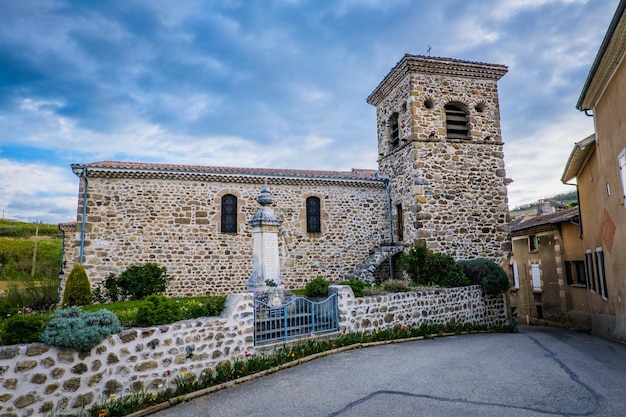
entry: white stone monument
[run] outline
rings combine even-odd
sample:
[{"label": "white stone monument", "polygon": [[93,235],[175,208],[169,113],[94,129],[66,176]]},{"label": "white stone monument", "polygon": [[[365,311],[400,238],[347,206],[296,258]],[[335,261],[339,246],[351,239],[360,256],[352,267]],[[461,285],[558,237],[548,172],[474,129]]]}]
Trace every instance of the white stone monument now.
[{"label": "white stone monument", "polygon": [[275,293],[280,292],[284,289],[284,282],[280,270],[280,264],[278,246],[278,232],[282,222],[276,215],[271,207],[274,201],[273,196],[270,191],[268,186],[264,184],[259,195],[256,200],[261,206],[259,210],[248,224],[253,227],[253,269],[252,274],[248,281],[248,291],[257,293],[262,292],[271,292]]}]

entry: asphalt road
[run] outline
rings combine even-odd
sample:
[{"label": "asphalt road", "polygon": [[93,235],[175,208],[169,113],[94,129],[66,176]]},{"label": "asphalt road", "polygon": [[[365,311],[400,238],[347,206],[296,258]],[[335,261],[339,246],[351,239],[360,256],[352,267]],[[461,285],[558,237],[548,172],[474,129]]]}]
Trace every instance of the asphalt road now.
[{"label": "asphalt road", "polygon": [[560,329],[537,327],[521,327],[517,334],[472,334],[360,349],[329,356],[175,406],[152,415],[158,417],[311,416],[371,417],[392,416],[457,417],[462,416],[598,416],[617,417],[626,416],[626,346],[589,335]]}]

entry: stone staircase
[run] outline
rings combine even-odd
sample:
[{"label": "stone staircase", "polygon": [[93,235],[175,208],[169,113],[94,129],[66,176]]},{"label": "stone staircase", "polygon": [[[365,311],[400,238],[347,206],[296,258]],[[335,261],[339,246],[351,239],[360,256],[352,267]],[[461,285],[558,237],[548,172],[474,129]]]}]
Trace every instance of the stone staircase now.
[{"label": "stone staircase", "polygon": [[363,264],[346,277],[348,279],[354,279],[361,280],[369,284],[375,284],[376,282],[375,272],[385,261],[404,250],[404,246],[400,245],[389,244],[387,245],[383,245],[378,247],[373,250]]}]

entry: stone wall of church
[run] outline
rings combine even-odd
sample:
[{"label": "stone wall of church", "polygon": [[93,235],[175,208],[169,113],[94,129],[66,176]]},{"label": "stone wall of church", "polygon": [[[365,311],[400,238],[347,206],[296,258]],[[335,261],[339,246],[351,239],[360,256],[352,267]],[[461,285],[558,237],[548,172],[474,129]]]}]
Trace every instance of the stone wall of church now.
[{"label": "stone wall of church", "polygon": [[[84,255],[84,266],[92,284],[98,284],[111,273],[118,274],[131,265],[153,262],[165,267],[174,278],[168,289],[170,295],[222,294],[246,291],[252,268],[252,227],[246,224],[260,207],[256,200],[265,179],[258,179],[256,183],[214,182],[168,179],[89,178]],[[322,181],[296,184],[273,184],[270,178],[268,184],[275,200],[273,208],[283,223],[279,238],[281,268],[287,288],[301,288],[312,278],[321,275],[333,280],[340,280],[366,259],[370,251],[389,236],[384,184]],[[237,233],[220,233],[221,197],[229,193],[237,197],[238,209]],[[307,234],[305,201],[308,196],[320,197],[322,234]],[[64,270],[67,275],[78,259],[82,211],[82,191],[79,200],[77,229],[72,240],[68,238]]]},{"label": "stone wall of church", "polygon": [[[386,91],[380,101],[376,101],[379,150],[379,173],[390,178],[391,184],[395,239],[400,238],[398,204],[401,208],[403,240],[411,245],[417,243],[425,244],[432,250],[449,254],[458,259],[485,257],[500,263],[506,259],[510,251],[507,186],[510,181],[506,177],[500,123],[497,80],[428,73],[408,72]],[[467,109],[468,121],[468,139],[447,140],[445,104],[456,103]],[[393,113],[397,113],[400,139],[398,147],[390,142],[388,121]]]},{"label": "stone wall of church", "polygon": [[504,178],[502,146],[497,144],[471,144],[411,141],[395,152],[394,157],[381,160],[381,171],[391,178],[393,215],[397,222],[398,211],[397,204],[402,206],[404,242],[425,244],[432,250],[449,254],[458,259],[485,257],[500,263],[507,257],[510,250],[507,195]]}]

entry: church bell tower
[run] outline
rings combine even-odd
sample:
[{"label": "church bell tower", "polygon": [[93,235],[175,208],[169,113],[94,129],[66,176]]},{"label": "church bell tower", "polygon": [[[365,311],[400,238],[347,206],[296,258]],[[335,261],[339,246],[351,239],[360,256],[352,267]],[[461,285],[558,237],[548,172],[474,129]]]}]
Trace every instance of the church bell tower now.
[{"label": "church bell tower", "polygon": [[501,132],[497,82],[507,71],[507,66],[451,59],[406,54],[390,72],[366,100],[377,109],[378,163],[380,176],[390,178],[394,239],[409,245],[424,244],[433,251],[451,254],[456,260],[483,257],[502,263],[510,252],[507,187],[511,180],[506,178]]}]

